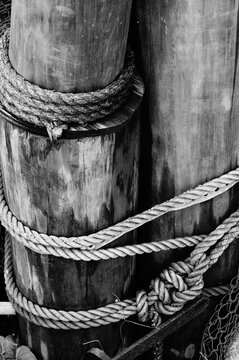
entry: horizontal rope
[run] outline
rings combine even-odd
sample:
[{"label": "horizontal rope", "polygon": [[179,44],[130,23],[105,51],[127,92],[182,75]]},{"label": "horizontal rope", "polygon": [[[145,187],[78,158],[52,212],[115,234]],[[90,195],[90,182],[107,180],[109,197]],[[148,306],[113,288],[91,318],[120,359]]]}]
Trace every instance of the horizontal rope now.
[{"label": "horizontal rope", "polygon": [[207,297],[211,297],[222,296],[228,293],[230,289],[230,285],[229,284],[227,285],[223,285],[214,287],[204,288],[202,292],[202,296],[203,295]]},{"label": "horizontal rope", "polygon": [[[222,285],[214,287],[204,288],[202,292],[202,295],[206,297],[214,297],[221,296],[227,294],[230,288],[230,287],[229,283],[228,285]],[[11,302],[0,302],[0,316],[3,315],[11,316],[16,315],[16,313],[13,307]]]},{"label": "horizontal rope", "polygon": [[135,70],[133,52],[128,49],[124,67],[119,76],[114,81],[104,88],[99,90],[86,93],[61,93],[56,91],[44,89],[27,81],[13,69],[8,56],[9,38],[9,30],[7,30],[0,40],[0,80],[1,84],[0,91],[0,102],[9,113],[16,116],[29,123],[33,123],[34,125],[46,127],[50,135],[56,138],[61,136],[62,130],[67,128],[66,124],[73,123],[78,123],[87,126],[87,123],[101,119],[114,113],[125,101],[133,85],[133,77]]},{"label": "horizontal rope", "polygon": [[[239,235],[239,211],[234,213],[199,243],[188,259],[171,264],[168,269],[163,270],[158,278],[154,279],[150,285],[149,292],[142,290],[138,292],[135,299],[130,299],[113,303],[97,309],[84,311],[68,311],[51,309],[35,304],[22,295],[15,282],[12,262],[11,241],[9,235],[6,236],[5,247],[5,276],[6,288],[9,298],[14,308],[17,312],[28,320],[38,325],[50,328],[67,330],[70,329],[83,329],[105,325],[123,320],[137,313],[140,321],[145,322],[150,319],[156,327],[162,322],[161,314],[169,316],[181,310],[186,303],[194,299],[202,293],[204,285],[203,280],[203,274],[215,263],[232,241],[236,239]],[[195,250],[199,249],[198,254],[202,252],[201,244],[208,243],[213,239],[215,245],[215,238],[217,238],[217,243],[208,255],[200,256],[199,261],[194,263]],[[205,289],[204,295],[221,295],[227,288],[225,287]]]},{"label": "horizontal rope", "polygon": [[[102,250],[96,253],[95,251],[121,238],[122,236],[131,232],[150,222],[155,220],[170,212],[184,209],[189,207],[209,200],[225,192],[239,182],[239,168],[217,178],[199,186],[161,204],[155,206],[150,209],[143,212],[96,233],[84,236],[74,237],[59,237],[52,235],[43,234],[29,228],[16,218],[7,205],[4,194],[2,179],[2,175],[0,173],[0,219],[3,225],[18,241],[34,251],[43,254],[58,256],[75,260],[82,260],[86,261],[93,260],[100,260],[122,256],[130,256],[133,251],[135,256],[140,250],[146,252],[154,249],[157,245],[154,243],[148,246],[146,244],[132,245],[124,249],[120,248],[108,248],[106,252]],[[167,243],[163,243],[157,247],[163,246],[173,246],[173,240]],[[204,241],[202,247],[207,245]],[[214,239],[210,239],[211,245]]]}]

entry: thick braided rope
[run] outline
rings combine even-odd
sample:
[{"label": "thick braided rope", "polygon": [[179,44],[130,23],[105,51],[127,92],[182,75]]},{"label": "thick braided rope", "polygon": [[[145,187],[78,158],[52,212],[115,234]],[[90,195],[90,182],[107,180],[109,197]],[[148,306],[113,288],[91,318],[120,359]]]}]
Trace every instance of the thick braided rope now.
[{"label": "thick braided rope", "polygon": [[[145,322],[150,318],[152,310],[152,303],[156,314],[172,315],[175,312],[181,310],[185,303],[192,300],[202,292],[204,286],[203,279],[203,275],[212,265],[216,263],[219,258],[232,241],[239,237],[239,211],[234,213],[213,231],[209,236],[196,246],[195,250],[191,253],[190,257],[183,262],[172,263],[169,268],[164,270],[157,279],[153,280],[151,284],[151,290],[148,294],[143,290],[137,294],[138,314],[140,321]],[[201,246],[204,242],[209,242],[214,241],[213,245],[216,243],[215,238],[217,238],[217,244],[207,256],[205,252],[195,264],[194,262],[194,255],[196,250],[202,251]],[[210,294],[216,294],[218,290],[212,289]],[[226,291],[222,287],[220,291]],[[157,320],[161,322],[161,319]]]},{"label": "thick braided rope", "polygon": [[[6,256],[6,269],[5,274],[7,284],[11,283],[12,298],[9,291],[9,297],[12,301],[16,310],[30,321],[42,326],[58,329],[88,328],[88,327],[104,325],[110,322],[118,321],[138,312],[140,317],[146,319],[147,317],[142,314],[142,308],[151,306],[150,313],[150,317],[155,326],[161,322],[160,312],[167,315],[170,315],[181,308],[183,303],[201,292],[203,285],[202,275],[211,265],[215,263],[228,245],[232,241],[238,236],[238,232],[235,223],[237,216],[235,212],[233,221],[229,221],[221,227],[220,232],[218,229],[201,244],[199,243],[204,237],[194,238],[198,245],[193,253],[192,251],[191,258],[183,262],[173,263],[170,268],[161,273],[161,278],[152,281],[149,296],[143,292],[143,296],[138,296],[137,303],[132,300],[127,300],[101,308],[84,312],[70,312],[51,310],[41,307],[30,302],[25,298],[21,294],[11,281],[14,277],[13,270],[7,261],[12,257]],[[159,248],[157,243],[151,243],[149,249],[146,244],[140,244],[138,249],[130,248],[122,255],[126,247],[116,248],[122,251],[113,253],[113,255],[102,253],[103,257],[133,256],[138,253],[165,250],[168,248],[193,245],[192,237],[185,242],[180,238],[181,244],[174,242],[179,239],[168,240],[168,243]],[[18,230],[23,231],[24,237],[8,226],[14,216],[7,211],[7,207],[4,197],[0,197],[3,201],[2,208],[4,214],[7,220],[5,224],[14,236],[24,241],[27,247],[26,231],[30,237],[29,243],[32,242],[31,248],[37,252],[36,242],[32,241],[32,234],[35,241],[39,236],[45,237],[45,235],[34,232],[19,222],[19,226]],[[1,12],[0,17],[5,19],[1,24],[1,34],[9,26],[9,20],[10,2]],[[227,286],[206,289],[203,289],[202,293],[207,296],[216,295],[220,295],[229,290]],[[52,238],[50,239],[46,236],[48,255],[56,248],[62,248],[57,239]],[[220,190],[218,194],[223,192],[239,181],[235,179],[232,185],[224,183],[225,187],[219,182],[219,188],[210,189],[209,183],[209,190],[217,191]],[[87,247],[90,248],[89,244],[79,245],[77,240],[88,242],[80,238],[71,238],[77,248]],[[171,305],[169,301],[169,293],[173,286],[177,291],[171,292],[171,298],[179,303]],[[210,256],[206,257],[205,252],[217,242],[217,246],[210,252]],[[61,241],[67,241],[66,248],[71,250],[71,241],[66,238],[61,238]],[[107,240],[107,237],[101,244],[109,243],[123,235]],[[93,260],[104,259],[98,255],[96,249]],[[6,254],[9,254],[10,246],[7,250],[7,244],[11,245],[9,238],[6,242]],[[87,312],[86,322],[82,322],[80,316],[84,316]],[[199,198],[197,202],[192,203],[188,206],[202,202]],[[211,197],[209,196],[205,201],[217,195],[215,194]],[[133,231],[135,228],[130,228],[127,232]],[[143,223],[139,225],[136,223],[136,228],[143,225]],[[181,208],[176,206],[172,211]],[[37,102],[40,99],[36,98],[36,105],[39,106]],[[141,302],[143,297],[146,301],[145,303]],[[182,277],[188,274],[188,279]],[[45,251],[44,244],[41,251]],[[86,257],[80,259],[88,261]],[[159,302],[161,298],[165,304]],[[18,220],[15,217],[15,226]],[[48,245],[50,240],[53,246]],[[146,222],[154,220],[154,217]],[[188,285],[192,285],[188,291]],[[15,301],[20,298],[23,301]],[[34,119],[39,122],[39,118]],[[86,253],[91,253],[91,251],[86,251]],[[69,314],[73,316],[73,318],[69,317]],[[58,316],[60,311],[61,317]],[[221,233],[225,234],[221,237]],[[85,121],[80,118],[80,121]],[[42,123],[38,125],[45,125]],[[162,280],[167,284],[165,285]]]},{"label": "thick braided rope", "polygon": [[[133,231],[147,223],[157,219],[167,213],[174,211],[183,209],[204,202],[217,196],[225,192],[239,182],[239,168],[218,178],[208,182],[184,193],[170,200],[155,206],[150,209],[98,232],[89,235],[69,238],[43,234],[29,228],[16,218],[10,210],[5,200],[1,174],[0,177],[0,220],[5,228],[19,241],[33,250],[39,253],[70,258],[76,260],[86,260],[90,255],[90,260],[101,260],[115,257],[117,250],[107,249],[109,253],[103,252],[94,253],[93,251],[111,243],[124,235]],[[139,252],[140,246],[136,247],[132,246],[126,255],[130,255],[130,251],[135,251],[135,255]],[[202,248],[196,250],[200,255],[207,245],[203,243]],[[142,250],[146,250],[147,245],[142,244]],[[212,245],[214,240],[210,239],[210,245]],[[86,252],[82,250],[87,250],[92,253]],[[198,258],[194,257],[193,261]]]},{"label": "thick braided rope", "polygon": [[7,30],[0,40],[0,80],[1,84],[0,91],[0,102],[8,112],[20,118],[25,121],[40,126],[45,126],[49,129],[63,126],[65,128],[64,124],[69,123],[73,123],[86,124],[103,118],[115,112],[122,104],[125,100],[131,89],[133,84],[134,66],[133,52],[128,50],[126,58],[125,66],[121,73],[116,80],[103,89],[87,93],[62,93],[50,90],[43,89],[28,82],[12,68],[8,55],[9,37],[9,30]]},{"label": "thick braided rope", "polygon": [[[15,310],[30,321],[41,326],[57,329],[82,329],[104,325],[126,319],[128,317],[137,313],[140,321],[145,322],[151,319],[154,326],[158,326],[162,320],[160,314],[169,316],[182,309],[186,302],[194,299],[202,293],[204,285],[203,280],[203,274],[216,262],[223,252],[235,238],[239,237],[239,211],[233,214],[205,239],[211,239],[217,232],[218,246],[211,250],[208,256],[205,255],[196,265],[192,265],[191,258],[171,264],[169,268],[162,271],[159,277],[152,281],[150,287],[149,292],[142,290],[137,293],[136,299],[121,301],[93,310],[83,311],[68,311],[49,309],[35,304],[22,295],[15,282],[12,262],[11,243],[9,235],[6,237],[5,248],[5,277],[6,287],[9,298]],[[204,291],[206,295],[219,295],[226,291],[227,287],[222,287]],[[196,246],[200,246],[201,242]]]}]

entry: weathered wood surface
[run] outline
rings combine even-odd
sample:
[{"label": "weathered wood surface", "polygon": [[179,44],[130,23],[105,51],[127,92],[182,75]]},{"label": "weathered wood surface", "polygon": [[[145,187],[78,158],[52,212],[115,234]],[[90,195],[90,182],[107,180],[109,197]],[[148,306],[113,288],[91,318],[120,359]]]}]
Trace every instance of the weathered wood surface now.
[{"label": "weathered wood surface", "polygon": [[16,71],[29,81],[45,88],[66,92],[89,91],[103,87],[112,82],[122,69],[124,62],[130,15],[132,0],[40,0],[12,0],[10,55],[11,62]]},{"label": "weathered wood surface", "polygon": [[[3,115],[0,126],[1,150],[1,158],[5,190],[8,203],[14,214],[30,227],[44,233],[69,236],[87,234],[108,226],[134,213],[137,207],[138,180],[139,136],[138,108],[142,97],[142,85],[139,93],[134,89],[123,109],[105,120],[111,123],[111,129],[104,132],[75,133],[71,128],[72,139],[62,138],[55,144],[46,137],[30,132],[23,126],[19,127],[12,116]],[[12,6],[10,47],[9,54],[13,67],[27,80],[42,87],[64,92],[88,91],[103,87],[113,81],[122,69],[125,55],[131,6],[131,0],[88,0],[81,1],[51,0],[33,1],[25,0],[13,1]],[[134,294],[134,259],[84,263],[44,256],[35,253],[13,241],[14,265],[17,283],[23,294],[38,304],[58,309],[75,310],[95,308],[113,302],[118,297],[123,299]],[[53,331],[36,326],[20,318],[20,334],[22,342],[30,346],[39,360],[70,359],[80,358],[87,349],[100,343],[110,356],[116,354],[123,346],[127,336],[120,337],[120,324],[82,331]],[[121,245],[129,241],[128,236],[122,239]],[[134,235],[130,235],[130,242],[134,240]],[[117,126],[112,128],[114,121]]]},{"label": "weathered wood surface", "polygon": [[[197,185],[222,174],[238,166],[239,137],[238,106],[238,21],[239,1],[195,0],[160,1],[156,0],[135,0],[133,19],[140,44],[138,56],[146,89],[146,98],[144,106],[145,118],[149,119],[150,125],[142,132],[150,134],[144,141],[143,153],[149,152],[144,165],[151,164],[143,183],[152,191],[144,205],[149,206],[159,203]],[[159,240],[178,236],[202,233],[207,233],[211,230],[238,206],[238,186],[231,191],[205,204],[164,217],[152,225],[149,240]],[[206,285],[214,285],[227,282],[236,274],[239,259],[238,244],[234,242],[206,277]],[[182,259],[189,255],[183,250],[176,254],[169,252],[145,258],[151,266],[143,266],[148,278],[154,276],[175,257]],[[141,263],[136,273],[143,269]],[[144,197],[145,187],[142,191]]]},{"label": "weathered wood surface", "polygon": [[[159,203],[197,185],[222,174],[237,166],[239,146],[238,140],[239,126],[237,115],[238,109],[237,29],[238,1],[227,0],[222,2],[214,1],[181,0],[177,1],[137,0],[135,6],[135,21],[139,31],[142,70],[146,88],[146,109],[149,118],[152,143],[148,143],[149,156],[152,160],[151,178],[149,186],[151,190],[151,204]],[[154,223],[152,227],[152,238],[157,241],[163,238],[196,233],[206,233],[211,229],[236,206],[236,199],[232,199],[232,191],[210,202],[173,215]],[[217,282],[223,281],[233,269],[233,265],[238,259],[234,246],[212,274],[212,278]],[[153,258],[162,260],[165,255],[156,254]]]},{"label": "weathered wood surface", "polygon": [[[137,208],[139,144],[139,133],[138,108],[141,96],[135,94],[136,100],[131,110],[131,117],[129,117],[129,106],[121,110],[124,116],[115,113],[115,117],[125,117],[126,125],[114,132],[113,128],[111,133],[88,137],[84,132],[83,137],[78,139],[61,139],[55,144],[47,138],[32,134],[13,125],[2,118],[0,125],[1,151],[1,159],[6,197],[12,211],[19,219],[32,228],[44,233],[71,236],[90,233],[108,226],[134,213]],[[135,295],[134,280],[135,260],[127,258],[123,259],[85,263],[39,255],[13,241],[14,264],[17,283],[22,293],[34,302],[44,306],[68,310],[92,309],[113,302],[118,298],[124,299]],[[84,344],[92,340],[100,341],[105,351],[111,356],[115,354],[123,347],[126,335],[120,336],[120,323],[99,328],[81,331],[62,331],[48,330],[29,323],[20,318],[20,334],[22,342],[31,347],[39,360],[70,359],[79,358],[89,348],[98,343]],[[122,238],[121,244],[134,241],[133,235]]]}]

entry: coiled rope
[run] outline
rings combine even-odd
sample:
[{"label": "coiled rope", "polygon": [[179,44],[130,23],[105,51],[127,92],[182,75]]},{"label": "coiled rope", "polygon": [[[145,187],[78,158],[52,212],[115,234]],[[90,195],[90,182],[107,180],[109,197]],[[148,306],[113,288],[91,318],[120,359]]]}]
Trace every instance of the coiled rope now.
[{"label": "coiled rope", "polygon": [[[151,321],[154,326],[158,326],[162,320],[162,315],[169,316],[182,309],[186,302],[194,299],[202,293],[204,285],[203,275],[218,259],[229,245],[233,241],[239,236],[239,210],[235,212],[207,236],[199,236],[167,240],[163,241],[163,248],[159,248],[155,243],[148,244],[153,247],[144,248],[145,244],[134,245],[109,249],[113,250],[110,255],[105,253],[108,249],[92,250],[85,250],[62,248],[73,251],[74,256],[69,257],[75,260],[75,255],[81,253],[89,255],[91,252],[94,256],[91,260],[95,261],[119,256],[132,256],[138,253],[164,250],[168,248],[184,246],[188,243],[196,246],[187,260],[173,263],[166,269],[161,272],[158,278],[152,280],[148,291],[142,290],[138,292],[135,299],[130,299],[113,303],[100,308],[86,311],[68,311],[51,309],[35,304],[22,295],[15,282],[11,250],[11,241],[8,234],[5,245],[5,279],[8,296],[15,310],[30,321],[41,326],[57,329],[83,329],[105,325],[125,319],[137,313],[141,322]],[[160,210],[157,214],[153,211],[153,217],[147,219],[140,214],[128,220],[132,222],[131,227],[127,228],[127,232],[132,231],[145,223],[157,218],[166,212],[175,209],[187,207],[207,200],[224,192],[239,181],[239,170],[237,169],[229,173],[174,198],[158,206]],[[29,247],[33,250],[37,243],[38,236],[42,235],[26,227],[14,217],[7,205],[2,190],[0,197],[0,219],[16,240]],[[206,289],[205,295],[216,295],[223,294],[229,288],[225,287]],[[53,255],[48,248],[54,248],[52,242],[51,245],[43,247],[49,250],[48,254]],[[118,223],[110,228],[118,227]],[[65,237],[63,243],[69,240]],[[40,247],[37,252],[42,253]],[[48,238],[43,236],[47,243]],[[73,239],[78,241],[81,237]],[[88,237],[83,237],[85,242]],[[57,242],[57,236],[53,240]],[[57,249],[61,249],[58,243]],[[135,221],[135,218],[142,221]],[[121,249],[126,248],[126,252]],[[122,250],[124,255],[119,252]]]},{"label": "coiled rope", "polygon": [[50,136],[56,138],[61,136],[63,129],[67,129],[67,124],[72,123],[77,123],[87,126],[87,123],[101,119],[115,112],[123,104],[132,88],[133,83],[132,79],[135,71],[133,52],[128,49],[125,64],[123,69],[119,76],[114,81],[104,88],[99,90],[86,93],[62,93],[51,90],[44,89],[32,84],[26,80],[13,69],[8,56],[9,38],[9,31],[8,29],[0,39],[0,102],[9,113],[16,116],[29,123],[42,127],[46,127]]}]

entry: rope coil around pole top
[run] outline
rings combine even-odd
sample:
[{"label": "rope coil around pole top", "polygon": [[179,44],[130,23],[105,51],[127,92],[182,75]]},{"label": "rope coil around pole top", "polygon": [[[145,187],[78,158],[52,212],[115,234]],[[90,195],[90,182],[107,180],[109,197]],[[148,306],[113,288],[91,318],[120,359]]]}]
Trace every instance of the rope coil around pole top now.
[{"label": "rope coil around pole top", "polygon": [[126,56],[125,65],[119,76],[105,88],[87,93],[62,93],[51,90],[43,89],[36,85],[32,84],[26,80],[13,69],[8,56],[9,38],[9,31],[8,29],[0,39],[0,79],[1,83],[0,94],[0,102],[9,113],[16,116],[29,123],[42,127],[46,127],[50,136],[54,138],[60,137],[63,130],[67,128],[69,123],[78,123],[87,127],[87,124],[103,118],[115,112],[124,102],[133,86],[132,80],[135,72],[134,57],[132,50],[128,49]]}]

